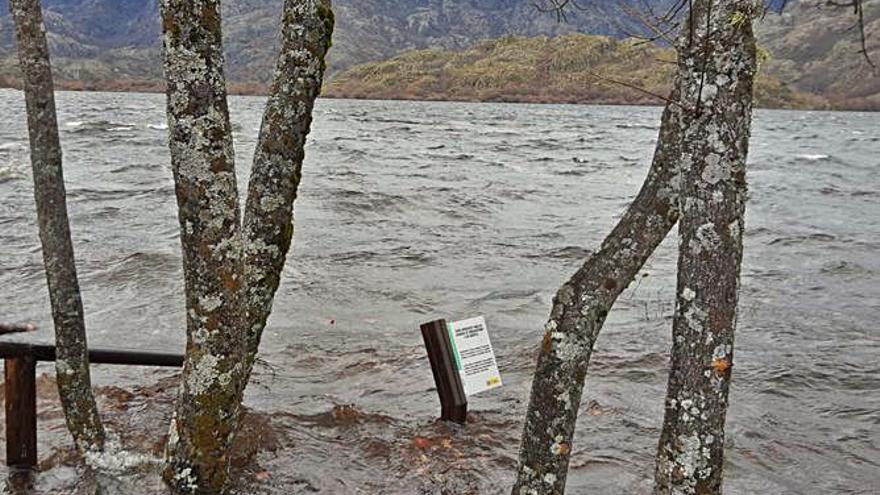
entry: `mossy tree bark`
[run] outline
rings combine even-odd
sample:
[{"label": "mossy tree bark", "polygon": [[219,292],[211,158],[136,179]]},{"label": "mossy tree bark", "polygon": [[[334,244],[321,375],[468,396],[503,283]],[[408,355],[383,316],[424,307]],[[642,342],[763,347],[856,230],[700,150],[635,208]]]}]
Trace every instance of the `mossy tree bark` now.
[{"label": "mossy tree bark", "polygon": [[682,101],[691,109],[683,123],[683,146],[680,235],[676,310],[674,315],[672,360],[665,406],[665,417],[657,455],[654,493],[658,495],[721,494],[725,422],[732,363],[742,249],[743,220],[747,190],[745,171],[751,126],[753,80],[757,69],[755,40],[751,25],[760,5],[752,0],[725,1],[701,0],[695,3],[689,18],[689,38],[680,42],[679,71],[690,73],[681,89]]},{"label": "mossy tree bark", "polygon": [[166,451],[167,463],[165,478],[177,493],[215,494],[221,492],[228,476],[228,451],[238,427],[241,400],[280,278],[293,233],[292,216],[314,101],[320,90],[333,28],[333,14],[328,0],[285,0],[282,22],[282,45],[254,159],[244,224],[242,229],[236,183],[231,130],[225,90],[219,0],[162,0],[165,72],[168,85],[167,106],[170,148],[178,203],[186,283],[187,349],[180,395]]},{"label": "mossy tree bark", "polygon": [[682,109],[676,102],[677,94],[673,93],[664,111],[652,165],[641,190],[622,218],[601,246],[557,293],[545,332],[534,377],[521,445],[517,478],[512,494],[517,495],[560,494],[564,492],[574,433],[586,375],[594,344],[609,311],[619,295],[632,281],[646,261],[675,224],[678,217],[678,170],[681,153]]},{"label": "mossy tree bark", "polygon": [[273,299],[280,282],[282,271],[294,234],[293,207],[301,177],[305,142],[310,129],[314,102],[321,90],[325,65],[325,56],[330,47],[335,18],[329,0],[285,0],[283,15],[281,52],[277,61],[274,78],[261,126],[252,169],[244,220],[246,259],[245,270],[247,290],[247,334],[248,376],[257,353],[262,333],[271,312]]},{"label": "mossy tree bark", "polygon": [[67,426],[79,451],[102,450],[104,445],[104,432],[91,388],[85,322],[68,217],[62,165],[62,155],[56,116],[53,81],[45,30],[39,0],[11,0],[9,6],[15,25],[19,57],[25,93],[35,197],[40,237],[54,323],[57,353],[56,368],[57,384]]},{"label": "mossy tree bark", "polygon": [[186,354],[180,391],[166,451],[167,461],[166,478],[177,491],[184,493],[219,493],[226,480],[228,450],[237,428],[241,399],[239,383],[245,349],[244,334],[244,303],[241,290],[244,280],[239,204],[234,163],[232,135],[227,105],[221,37],[219,0],[162,0],[161,6],[164,34],[164,59],[167,84],[167,111],[169,126],[169,141],[179,214],[185,283],[187,334]]},{"label": "mossy tree bark", "polygon": [[675,342],[666,417],[657,460],[656,494],[720,493],[723,430],[732,348],[746,187],[744,171],[750,129],[755,53],[751,24],[757,7],[752,1],[697,1],[678,40],[679,62],[672,95],[664,113],[654,163],[642,191],[601,247],[557,294],[539,358],[524,430],[515,494],[563,494],[579,405],[593,345],[610,306],[676,222],[679,210],[684,212],[678,298],[674,332]]}]

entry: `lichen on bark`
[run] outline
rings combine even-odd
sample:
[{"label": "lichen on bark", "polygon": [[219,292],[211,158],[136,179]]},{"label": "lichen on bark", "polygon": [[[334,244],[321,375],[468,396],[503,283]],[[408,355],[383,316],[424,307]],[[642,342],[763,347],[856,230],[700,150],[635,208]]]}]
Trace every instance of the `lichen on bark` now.
[{"label": "lichen on bark", "polygon": [[732,354],[745,192],[745,163],[750,125],[755,54],[751,23],[758,6],[751,0],[734,1],[698,0],[678,40],[679,61],[672,93],[663,116],[654,164],[638,197],[599,251],[588,259],[583,268],[557,293],[541,349],[525,425],[514,495],[563,493],[579,404],[593,344],[612,303],[675,223],[680,210],[689,217],[683,226],[675,339],[666,421],[657,458],[655,494],[720,494],[723,425]]},{"label": "lichen on bark", "polygon": [[284,4],[281,48],[269,97],[263,118],[253,163],[244,220],[245,244],[245,275],[247,291],[247,375],[257,354],[262,333],[268,319],[294,233],[293,207],[302,173],[306,139],[310,129],[313,107],[322,85],[326,55],[331,43],[334,19],[329,0],[286,0]]},{"label": "lichen on bark", "polygon": [[683,121],[680,239],[676,308],[673,323],[673,345],[663,427],[657,453],[654,491],[656,495],[717,495],[721,493],[724,446],[724,430],[732,365],[742,247],[743,220],[747,191],[745,171],[751,125],[752,91],[757,62],[752,22],[760,7],[752,0],[727,1],[700,0],[695,3],[688,20],[687,36],[679,40],[679,71],[687,74],[680,88],[682,101],[688,110]]},{"label": "lichen on bark", "polygon": [[239,203],[236,182],[231,128],[227,106],[218,0],[161,0],[170,148],[180,222],[185,284],[187,336],[186,353],[179,396],[166,451],[166,481],[179,493],[220,493],[226,480],[228,467],[227,452],[238,426],[242,388],[239,383],[245,349],[243,325],[244,309],[241,287],[244,277]]},{"label": "lichen on bark", "polygon": [[54,324],[57,356],[56,364],[57,384],[67,426],[72,435],[76,448],[82,452],[103,450],[105,435],[91,388],[86,330],[67,210],[61,150],[54,97],[54,87],[44,24],[39,0],[10,0],[9,6],[15,26],[26,103],[35,199],[40,237]]},{"label": "lichen on bark", "polygon": [[641,190],[622,218],[600,247],[556,294],[549,319],[545,327],[522,437],[516,481],[512,493],[516,495],[554,495],[564,493],[569,462],[573,449],[573,438],[588,366],[594,345],[607,315],[618,296],[630,284],[646,261],[675,224],[678,217],[678,169],[680,158],[682,107],[676,102],[677,94],[673,93],[664,111],[653,161]]},{"label": "lichen on bark", "polygon": [[285,0],[282,19],[282,44],[255,154],[243,228],[240,221],[231,132],[224,79],[219,0],[162,0],[169,139],[178,203],[186,284],[187,350],[179,402],[173,419],[167,449],[166,481],[179,493],[220,493],[227,477],[229,446],[237,430],[240,405],[293,235],[292,217],[314,102],[320,90],[333,27],[333,14],[328,0]]}]

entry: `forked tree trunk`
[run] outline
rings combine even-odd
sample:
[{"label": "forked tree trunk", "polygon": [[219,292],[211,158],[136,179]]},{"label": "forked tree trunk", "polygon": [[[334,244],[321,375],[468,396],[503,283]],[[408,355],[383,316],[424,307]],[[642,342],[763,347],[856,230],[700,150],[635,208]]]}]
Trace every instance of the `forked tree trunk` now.
[{"label": "forked tree trunk", "polygon": [[55,108],[53,83],[46,37],[39,0],[10,0],[10,8],[15,25],[20,63],[25,92],[35,196],[40,237],[54,323],[57,352],[56,371],[58,389],[68,428],[72,435],[76,446],[81,451],[102,450],[104,445],[104,432],[91,389],[86,331],[68,218],[62,164],[62,156]]},{"label": "forked tree trunk", "polygon": [[306,139],[310,129],[313,106],[322,86],[326,54],[330,46],[335,19],[329,0],[286,0],[283,11],[281,52],[277,62],[269,99],[264,114],[252,169],[244,219],[247,299],[247,330],[248,376],[258,351],[260,340],[267,321],[294,233],[293,208],[300,180]]},{"label": "forked tree trunk", "polygon": [[607,315],[618,296],[631,282],[648,258],[666,236],[678,219],[678,168],[680,159],[681,123],[682,108],[675,102],[678,95],[674,93],[664,111],[653,162],[640,192],[623,217],[601,246],[556,294],[538,358],[521,444],[517,478],[512,494],[517,495],[564,494],[568,466],[573,446],[573,438],[587,370],[593,347]]},{"label": "forked tree trunk", "polygon": [[169,140],[179,213],[185,282],[187,341],[181,388],[166,450],[166,480],[180,493],[220,493],[226,480],[228,467],[227,452],[238,426],[245,352],[242,239],[231,130],[226,97],[219,0],[161,0],[164,37],[164,61],[167,84],[167,105]]},{"label": "forked tree trunk", "polygon": [[692,108],[683,124],[683,146],[680,237],[676,312],[674,317],[672,361],[665,407],[665,417],[657,455],[655,490],[656,495],[716,495],[721,493],[725,421],[731,372],[742,250],[743,218],[747,192],[745,169],[750,135],[753,81],[757,67],[752,21],[759,7],[753,0],[701,0],[696,2],[690,16],[691,38],[680,48],[679,71],[690,71],[687,85],[681,88],[683,102]]},{"label": "forked tree trunk", "polygon": [[240,401],[249,377],[293,235],[292,216],[313,106],[321,87],[334,21],[329,0],[285,0],[282,21],[282,45],[256,151],[245,215],[245,229],[240,228],[223,66],[219,2],[215,0],[196,3],[180,0],[162,0],[171,153],[179,203],[187,294],[188,341],[182,391],[167,450],[166,478],[179,493],[219,493],[226,481],[228,462],[227,452],[237,428]]}]

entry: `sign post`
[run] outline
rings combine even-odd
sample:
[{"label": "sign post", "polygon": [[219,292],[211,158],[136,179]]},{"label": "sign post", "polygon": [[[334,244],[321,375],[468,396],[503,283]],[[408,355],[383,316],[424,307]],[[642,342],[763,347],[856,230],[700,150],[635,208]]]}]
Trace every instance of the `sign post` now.
[{"label": "sign post", "polygon": [[441,419],[462,424],[466,423],[467,397],[501,386],[501,378],[483,317],[479,317],[450,323],[442,319],[423,324],[421,329],[441,404]]},{"label": "sign post", "polygon": [[462,424],[466,423],[467,405],[467,400],[459,373],[455,366],[455,359],[446,320],[442,319],[420,325],[441,404],[441,419]]}]

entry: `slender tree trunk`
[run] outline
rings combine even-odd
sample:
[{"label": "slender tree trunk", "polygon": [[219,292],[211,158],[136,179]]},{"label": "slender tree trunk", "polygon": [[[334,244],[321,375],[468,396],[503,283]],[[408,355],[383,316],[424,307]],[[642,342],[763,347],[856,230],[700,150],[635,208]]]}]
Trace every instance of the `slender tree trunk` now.
[{"label": "slender tree trunk", "polygon": [[293,206],[301,176],[305,142],[310,129],[314,102],[321,89],[325,64],[325,56],[330,46],[334,23],[334,19],[329,0],[286,0],[283,11],[281,52],[276,65],[274,80],[263,118],[250,179],[244,222],[245,242],[245,267],[247,294],[247,377],[257,354],[262,332],[268,319],[294,233]]},{"label": "slender tree trunk", "polygon": [[747,191],[745,169],[750,134],[753,80],[756,70],[756,53],[752,22],[759,6],[752,0],[723,1],[698,0],[690,15],[690,36],[679,48],[679,71],[690,72],[687,84],[681,88],[683,102],[692,109],[682,123],[684,135],[681,196],[680,248],[676,309],[674,318],[672,361],[665,407],[665,418],[658,450],[654,493],[658,495],[721,494],[725,422],[732,362],[742,248],[743,218]]},{"label": "slender tree trunk", "polygon": [[601,246],[556,294],[538,359],[521,445],[517,480],[513,490],[513,495],[554,494],[564,493],[576,422],[588,366],[593,347],[608,312],[621,292],[628,286],[646,261],[678,220],[678,171],[680,152],[682,108],[675,103],[678,94],[673,94],[663,114],[654,160],[640,192],[623,217]]},{"label": "slender tree trunk", "polygon": [[91,388],[85,323],[67,211],[61,152],[54,98],[54,92],[48,48],[39,0],[10,0],[10,9],[14,20],[26,102],[35,197],[40,236],[54,322],[57,352],[56,371],[58,387],[67,425],[79,451],[103,450],[104,432]]},{"label": "slender tree trunk", "polygon": [[164,60],[167,85],[167,110],[169,125],[169,140],[179,213],[185,282],[187,326],[187,346],[180,393],[166,451],[166,480],[180,493],[216,494],[221,491],[226,480],[228,467],[227,452],[238,426],[245,345],[243,290],[244,277],[239,205],[234,164],[232,136],[226,97],[219,0],[161,0],[164,37]]}]

